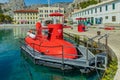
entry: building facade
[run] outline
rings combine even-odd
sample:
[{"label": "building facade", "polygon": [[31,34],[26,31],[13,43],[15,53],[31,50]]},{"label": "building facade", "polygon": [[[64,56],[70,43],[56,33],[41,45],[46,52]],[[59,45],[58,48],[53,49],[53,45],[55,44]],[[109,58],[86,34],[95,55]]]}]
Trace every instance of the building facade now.
[{"label": "building facade", "polygon": [[47,18],[50,18],[49,14],[52,13],[56,12],[60,12],[60,13],[64,14],[64,8],[54,7],[40,7],[38,8],[39,14],[39,20],[43,20]]},{"label": "building facade", "polygon": [[64,8],[52,7],[42,7],[38,8],[38,10],[18,10],[14,11],[14,20],[15,24],[34,24],[38,21],[44,21],[46,19],[51,19],[51,17],[49,15],[50,13],[59,12],[63,14],[64,14]]},{"label": "building facade", "polygon": [[14,20],[15,24],[35,24],[38,20],[38,10],[17,10],[15,11],[14,12]]},{"label": "building facade", "polygon": [[106,24],[107,23],[120,24],[120,8],[119,10],[120,6],[120,0],[107,0],[109,1],[105,1],[95,5],[90,6],[84,9],[82,9],[72,13],[72,18],[74,22],[77,22],[76,19],[77,18],[79,17],[86,18],[88,22],[90,22],[92,24]]},{"label": "building facade", "polygon": [[[73,3],[79,3],[87,1],[90,1],[88,0],[73,0]],[[95,0],[99,2],[107,1],[108,0]]]}]

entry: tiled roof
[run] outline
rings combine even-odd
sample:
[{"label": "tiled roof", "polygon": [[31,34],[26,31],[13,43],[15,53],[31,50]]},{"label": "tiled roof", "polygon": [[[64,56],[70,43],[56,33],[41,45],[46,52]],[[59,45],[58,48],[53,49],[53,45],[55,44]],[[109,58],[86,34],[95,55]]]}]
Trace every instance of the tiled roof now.
[{"label": "tiled roof", "polygon": [[38,13],[38,10],[17,10],[15,11],[13,12],[15,13]]}]

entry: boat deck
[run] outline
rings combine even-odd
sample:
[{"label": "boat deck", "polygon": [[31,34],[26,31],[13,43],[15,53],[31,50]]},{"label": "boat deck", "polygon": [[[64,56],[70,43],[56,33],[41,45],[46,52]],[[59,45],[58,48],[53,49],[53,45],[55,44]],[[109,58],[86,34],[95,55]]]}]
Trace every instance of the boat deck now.
[{"label": "boat deck", "polygon": [[[58,68],[62,68],[64,64],[64,69],[71,69],[74,67],[80,68],[79,67],[81,68],[82,67],[86,68],[84,67],[89,67],[89,61],[94,58],[96,57],[91,53],[88,51],[89,52],[88,55],[88,61],[87,63],[85,53],[82,57],[75,59],[69,59],[57,58],[49,56],[44,55],[39,52],[34,50],[30,47],[26,45],[27,46],[21,46],[21,50],[22,48],[26,53],[27,51],[27,55],[31,56],[34,61],[36,64],[40,64],[46,62],[54,63],[46,66],[52,66],[53,67],[53,64],[55,65],[55,67]],[[85,48],[81,46],[82,47],[77,48],[81,51],[82,55],[86,50],[86,48]],[[55,64],[59,64],[57,65],[56,65]]]}]

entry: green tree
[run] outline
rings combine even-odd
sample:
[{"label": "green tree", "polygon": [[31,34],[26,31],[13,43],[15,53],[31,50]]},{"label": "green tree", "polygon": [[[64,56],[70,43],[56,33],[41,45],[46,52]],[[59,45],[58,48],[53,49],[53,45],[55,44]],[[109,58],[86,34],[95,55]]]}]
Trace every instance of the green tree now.
[{"label": "green tree", "polygon": [[4,19],[6,23],[11,23],[13,20],[10,16],[6,15],[5,15]]},{"label": "green tree", "polygon": [[73,9],[75,6],[75,4],[72,4]]},{"label": "green tree", "polygon": [[89,1],[85,1],[78,4],[81,6],[78,6],[82,8],[82,9],[94,4],[95,4],[99,3],[95,0],[87,0]]},{"label": "green tree", "polygon": [[0,14],[0,23],[10,23],[14,20],[8,15],[6,15]]},{"label": "green tree", "polygon": [[0,13],[4,13],[3,12],[1,8],[1,5],[0,7]]},{"label": "green tree", "polygon": [[89,1],[91,5],[99,3],[95,0],[89,0]]},{"label": "green tree", "polygon": [[4,22],[5,16],[4,15],[0,13],[0,23]]}]

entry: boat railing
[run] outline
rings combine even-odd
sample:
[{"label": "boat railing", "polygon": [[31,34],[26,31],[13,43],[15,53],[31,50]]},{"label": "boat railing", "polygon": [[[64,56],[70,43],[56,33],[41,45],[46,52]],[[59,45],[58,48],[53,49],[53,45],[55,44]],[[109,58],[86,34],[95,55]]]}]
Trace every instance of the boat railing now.
[{"label": "boat railing", "polygon": [[[83,45],[84,46],[88,48],[86,49],[88,49],[92,52],[96,54],[94,51],[96,50],[100,50],[96,53],[99,53],[99,51],[106,52],[107,50],[107,44],[108,38],[108,34],[101,35],[97,35],[91,38],[89,38],[85,35],[79,35],[73,34],[69,33],[71,34],[65,33],[64,32],[64,36],[70,39],[70,40],[74,40],[74,42],[76,42],[79,47],[79,45]],[[105,41],[104,39],[105,37]],[[96,40],[95,41],[95,39],[96,39]],[[103,40],[104,40],[104,41],[103,42]]]},{"label": "boat railing", "polygon": [[[109,55],[107,43],[108,41],[108,34],[99,35],[95,35],[95,36],[91,38],[87,38],[89,37],[85,35],[81,35],[70,33],[65,33],[64,31],[64,36],[72,40],[75,40],[73,41],[77,43],[77,46],[81,45],[85,47],[86,49],[86,51],[84,51],[86,55],[86,60],[89,61],[89,55],[88,57],[89,53],[88,55],[89,51],[93,53],[92,54],[96,55],[95,56],[94,62],[97,63],[99,58],[101,57],[101,59],[103,59],[105,63],[105,65],[103,62],[104,68],[101,68],[105,70],[107,67],[108,53]],[[98,69],[98,67],[94,65],[94,67],[97,67]],[[98,55],[100,55],[99,57],[98,59]],[[102,52],[102,56],[101,54]]]}]

